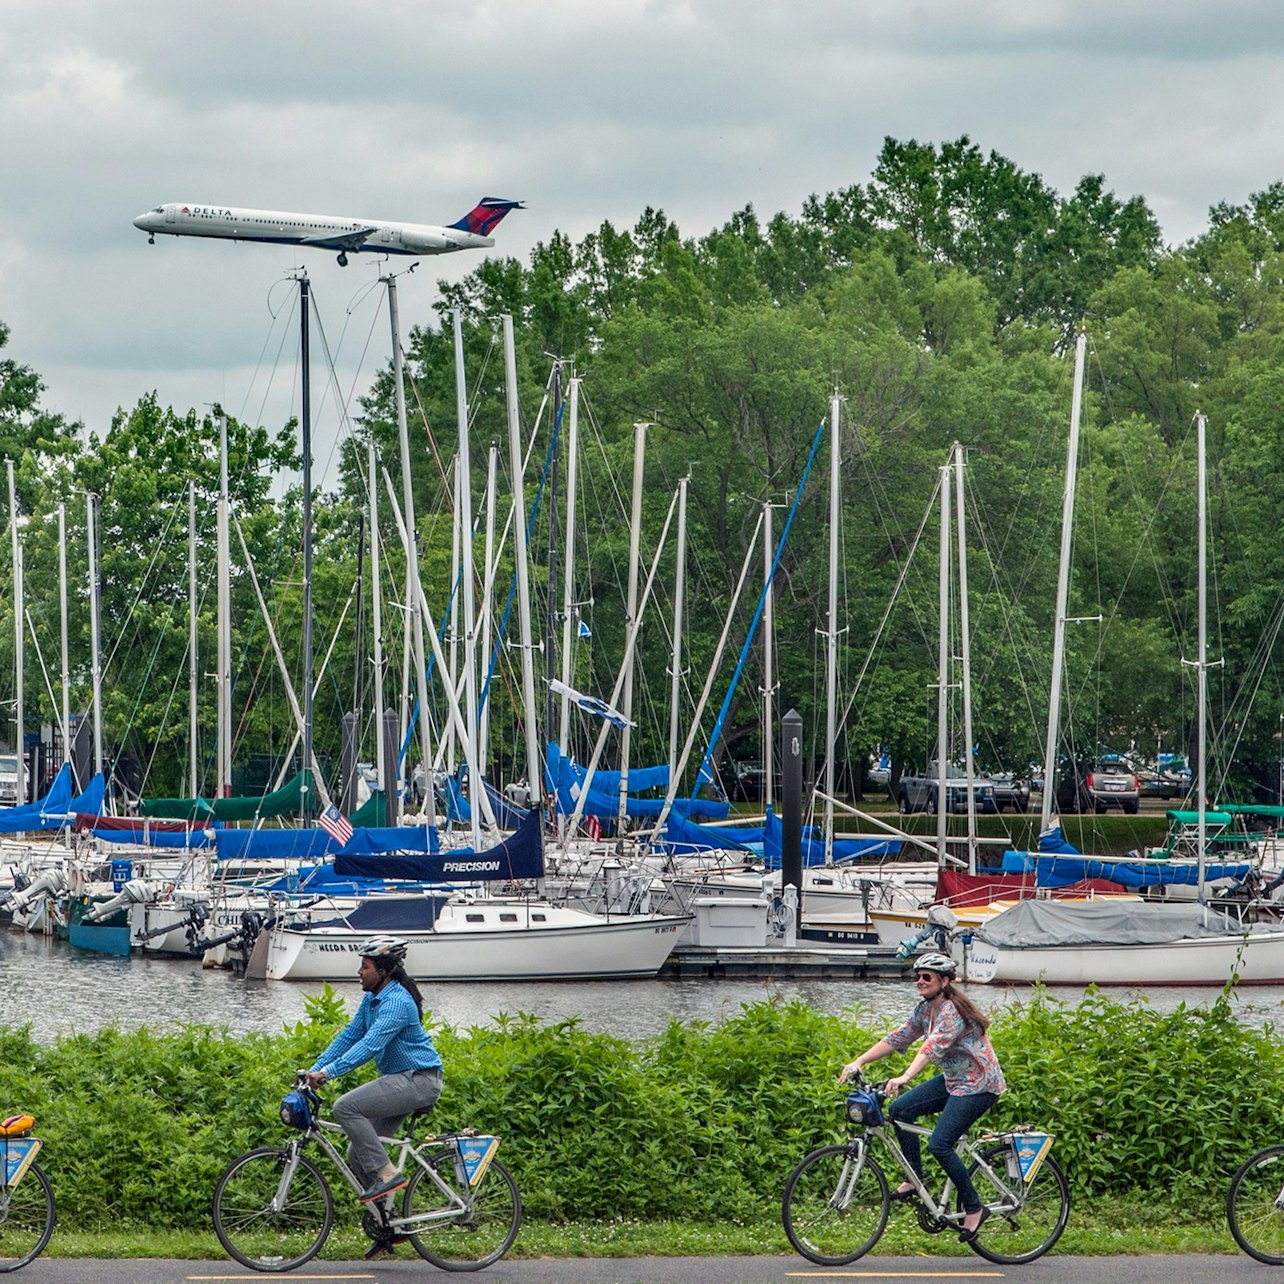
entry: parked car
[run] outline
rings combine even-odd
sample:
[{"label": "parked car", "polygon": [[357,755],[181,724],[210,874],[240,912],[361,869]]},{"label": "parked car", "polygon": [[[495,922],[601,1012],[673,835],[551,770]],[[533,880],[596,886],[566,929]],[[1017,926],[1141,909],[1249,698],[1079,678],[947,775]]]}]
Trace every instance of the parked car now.
[{"label": "parked car", "polygon": [[[896,799],[899,811],[903,814],[923,811],[934,813],[938,812],[939,776],[935,762],[929,762],[925,774],[909,773],[903,774],[899,783]],[[954,764],[948,764],[946,772],[946,800],[945,807],[948,812],[967,812],[968,784],[964,770]],[[997,810],[993,783],[977,776],[972,782],[976,812],[992,813]]]},{"label": "parked car", "polygon": [[1029,780],[1017,776],[1013,773],[1000,773],[989,777],[994,789],[994,798],[996,810],[1002,813],[1008,806],[1020,814],[1028,811],[1030,803],[1031,785]]},{"label": "parked car", "polygon": [[1132,764],[1121,755],[1107,752],[1079,758],[1072,764],[1064,762],[1059,766],[1056,784],[1056,803],[1059,811],[1104,813],[1110,806],[1117,806],[1127,814],[1136,814],[1139,808],[1140,782]]},{"label": "parked car", "polygon": [[869,784],[875,787],[887,788],[890,782],[891,770],[891,760],[890,753],[885,750],[878,755],[870,754],[866,777]]}]

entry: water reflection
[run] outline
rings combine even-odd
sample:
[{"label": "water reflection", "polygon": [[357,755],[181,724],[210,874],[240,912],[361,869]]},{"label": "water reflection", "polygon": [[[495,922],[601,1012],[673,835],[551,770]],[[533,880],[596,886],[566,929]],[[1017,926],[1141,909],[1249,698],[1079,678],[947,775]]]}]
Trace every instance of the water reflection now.
[{"label": "water reflection", "polygon": [[[114,958],[75,951],[62,943],[26,935],[0,933],[0,1025],[30,1025],[35,1039],[49,1043],[60,1035],[89,1032],[113,1023],[122,1028],[174,1028],[186,1023],[225,1026],[234,1033],[275,1032],[306,1017],[305,998],[324,989],[322,983],[248,983],[227,972],[203,970],[198,963],[148,958]],[[528,1013],[546,1022],[575,1018],[584,1029],[638,1041],[661,1032],[670,1021],[717,1023],[737,1014],[743,1005],[768,997],[799,998],[825,1014],[853,1011],[862,1024],[878,1029],[901,1019],[917,999],[911,982],[892,981],[700,979],[620,981],[443,983],[423,986],[427,1005],[437,1019],[461,1027],[492,1023],[497,1014]],[[1284,986],[1243,988],[1234,1000],[1236,1016],[1247,1024],[1266,1024],[1284,1033]],[[1162,987],[1144,993],[1112,988],[1110,997],[1168,1011],[1183,1003],[1204,1008],[1217,999],[1215,988]],[[969,991],[983,1010],[992,1011],[1029,998],[1028,988],[974,986]],[[360,989],[354,981],[336,985],[351,1012],[359,1001]],[[1054,996],[1068,1004],[1081,1000],[1084,991],[1060,986]]]}]

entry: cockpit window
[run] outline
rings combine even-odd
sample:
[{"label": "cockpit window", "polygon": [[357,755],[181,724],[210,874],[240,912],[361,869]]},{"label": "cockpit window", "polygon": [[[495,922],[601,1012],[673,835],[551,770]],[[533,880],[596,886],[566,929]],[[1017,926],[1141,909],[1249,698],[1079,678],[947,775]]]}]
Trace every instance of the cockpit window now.
[{"label": "cockpit window", "polygon": [[164,207],[156,207],[153,212],[164,213],[165,211]]}]

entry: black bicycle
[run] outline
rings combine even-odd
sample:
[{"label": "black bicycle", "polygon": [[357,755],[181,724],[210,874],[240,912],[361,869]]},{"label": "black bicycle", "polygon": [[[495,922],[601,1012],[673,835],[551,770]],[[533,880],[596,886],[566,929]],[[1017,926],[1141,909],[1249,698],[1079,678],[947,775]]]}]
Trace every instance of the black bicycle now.
[{"label": "black bicycle", "polygon": [[34,1136],[35,1118],[28,1114],[12,1116],[0,1123],[0,1273],[14,1272],[34,1260],[48,1244],[56,1222],[56,1209],[53,1191],[47,1176],[36,1162],[36,1156],[43,1146],[42,1140]]}]

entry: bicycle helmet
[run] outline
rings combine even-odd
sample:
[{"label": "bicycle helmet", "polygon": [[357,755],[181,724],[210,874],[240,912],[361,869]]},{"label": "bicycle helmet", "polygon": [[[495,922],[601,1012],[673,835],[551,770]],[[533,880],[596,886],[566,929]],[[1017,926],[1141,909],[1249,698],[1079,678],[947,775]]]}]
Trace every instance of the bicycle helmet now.
[{"label": "bicycle helmet", "polygon": [[957,966],[953,959],[941,952],[929,952],[919,955],[914,961],[914,967],[918,970],[933,972],[945,977],[953,978],[957,971]]},{"label": "bicycle helmet", "polygon": [[358,952],[362,958],[381,959],[391,959],[397,962],[404,962],[408,949],[408,943],[401,938],[385,935],[379,935],[369,939],[360,946]]}]

